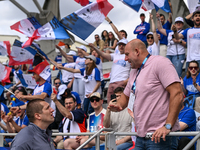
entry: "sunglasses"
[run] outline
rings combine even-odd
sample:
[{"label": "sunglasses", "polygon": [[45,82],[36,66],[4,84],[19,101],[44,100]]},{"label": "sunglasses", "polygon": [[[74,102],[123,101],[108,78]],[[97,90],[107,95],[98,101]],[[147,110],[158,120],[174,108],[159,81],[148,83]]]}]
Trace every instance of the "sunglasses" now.
[{"label": "sunglasses", "polygon": [[59,83],[55,83],[55,85],[60,84],[62,83],[60,81]]},{"label": "sunglasses", "polygon": [[197,67],[189,67],[189,70],[193,70],[193,69],[197,70],[199,68]]},{"label": "sunglasses", "polygon": [[99,102],[101,100],[99,99],[90,99],[90,102],[95,102],[93,101]]},{"label": "sunglasses", "polygon": [[74,103],[75,102],[68,102],[70,103],[65,103],[65,105],[70,105]]},{"label": "sunglasses", "polygon": [[147,39],[153,39],[153,37],[147,37]]}]

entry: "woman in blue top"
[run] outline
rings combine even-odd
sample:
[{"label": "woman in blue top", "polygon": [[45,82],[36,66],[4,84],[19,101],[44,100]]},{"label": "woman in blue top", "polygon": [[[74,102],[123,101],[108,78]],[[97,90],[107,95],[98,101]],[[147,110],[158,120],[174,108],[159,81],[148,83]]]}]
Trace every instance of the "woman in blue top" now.
[{"label": "woman in blue top", "polygon": [[93,112],[94,111],[90,104],[90,100],[89,99],[92,94],[92,93],[97,92],[101,93],[101,89],[100,87],[101,83],[100,72],[97,67],[96,64],[96,57],[92,55],[88,55],[90,56],[85,56],[86,60],[85,61],[86,68],[79,69],[67,68],[63,67],[62,65],[58,64],[57,68],[66,70],[73,73],[81,73],[82,77],[83,75],[83,80],[85,83],[85,98],[83,103],[84,107],[85,114],[89,114]]},{"label": "woman in blue top", "polygon": [[193,108],[195,104],[196,97],[199,97],[200,95],[200,78],[199,69],[199,65],[197,61],[191,61],[190,63],[189,61],[189,66],[187,70],[186,77],[185,75],[184,79],[181,79],[181,84],[182,82],[184,92],[186,96],[184,104],[188,107]]}]

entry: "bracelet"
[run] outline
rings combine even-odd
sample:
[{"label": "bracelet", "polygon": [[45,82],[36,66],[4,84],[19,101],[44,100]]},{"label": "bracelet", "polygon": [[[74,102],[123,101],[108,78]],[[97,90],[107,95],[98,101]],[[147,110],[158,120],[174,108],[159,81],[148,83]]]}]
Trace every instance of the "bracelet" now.
[{"label": "bracelet", "polygon": [[57,148],[57,144],[53,139],[53,142],[56,146]]},{"label": "bracelet", "polygon": [[18,106],[19,110],[21,110],[20,106]]},{"label": "bracelet", "polygon": [[178,31],[176,30],[173,32],[176,33]]},{"label": "bracelet", "polygon": [[113,22],[111,21],[108,23],[111,24]]}]

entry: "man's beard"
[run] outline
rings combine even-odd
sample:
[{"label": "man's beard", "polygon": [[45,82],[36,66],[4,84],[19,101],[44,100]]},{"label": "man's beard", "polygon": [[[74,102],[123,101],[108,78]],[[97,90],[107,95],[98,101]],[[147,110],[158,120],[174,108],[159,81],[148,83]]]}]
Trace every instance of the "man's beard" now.
[{"label": "man's beard", "polygon": [[195,27],[196,26],[200,26],[200,20],[198,19],[199,22],[197,23],[195,20],[194,22]]}]

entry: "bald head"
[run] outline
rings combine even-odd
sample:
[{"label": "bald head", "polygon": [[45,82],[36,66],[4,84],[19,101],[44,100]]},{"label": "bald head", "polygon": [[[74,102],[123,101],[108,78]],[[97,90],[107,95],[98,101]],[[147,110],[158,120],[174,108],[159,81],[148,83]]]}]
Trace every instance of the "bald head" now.
[{"label": "bald head", "polygon": [[139,68],[141,65],[143,61],[148,54],[148,52],[145,45],[142,41],[138,39],[133,39],[135,40],[131,40],[126,46],[125,49],[126,61],[128,61],[131,65],[132,68],[135,69]]},{"label": "bald head", "polygon": [[146,46],[141,40],[137,39],[134,39],[130,41],[127,45],[128,45],[129,43],[132,48],[132,50],[137,49],[141,50],[142,54],[143,52],[146,53],[147,52],[148,54],[147,48],[146,50]]}]

